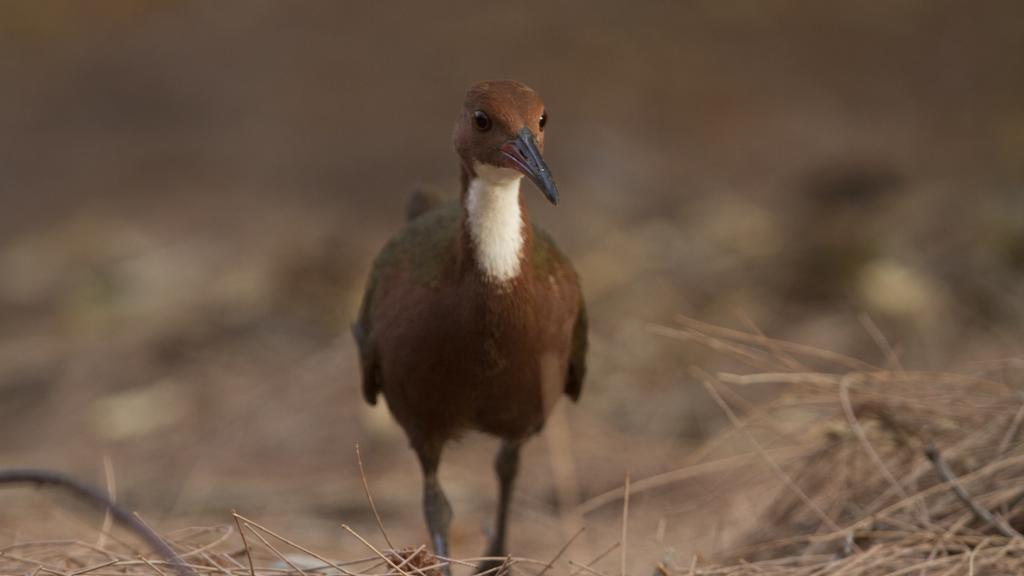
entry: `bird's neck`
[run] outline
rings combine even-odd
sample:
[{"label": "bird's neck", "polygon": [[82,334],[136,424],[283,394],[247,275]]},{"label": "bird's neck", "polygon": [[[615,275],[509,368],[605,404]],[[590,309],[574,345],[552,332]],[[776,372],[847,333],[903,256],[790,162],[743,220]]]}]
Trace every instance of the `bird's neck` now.
[{"label": "bird's neck", "polygon": [[519,189],[522,175],[512,169],[476,164],[473,171],[464,171],[464,188],[462,198],[464,212],[463,225],[468,251],[477,269],[487,281],[498,285],[510,283],[522,273],[524,251],[528,240],[525,224],[525,211],[520,202]]}]

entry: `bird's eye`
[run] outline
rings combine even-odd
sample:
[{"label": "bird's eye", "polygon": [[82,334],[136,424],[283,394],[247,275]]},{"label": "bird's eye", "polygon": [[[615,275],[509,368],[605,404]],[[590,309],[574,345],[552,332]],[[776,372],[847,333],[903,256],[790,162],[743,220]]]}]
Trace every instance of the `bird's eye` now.
[{"label": "bird's eye", "polygon": [[539,120],[539,126],[541,130],[542,132],[547,122],[547,116],[546,112],[547,111],[543,112]]},{"label": "bird's eye", "polygon": [[474,123],[476,128],[481,132],[486,131],[490,129],[492,124],[490,119],[486,113],[481,110],[477,110],[473,113]]}]

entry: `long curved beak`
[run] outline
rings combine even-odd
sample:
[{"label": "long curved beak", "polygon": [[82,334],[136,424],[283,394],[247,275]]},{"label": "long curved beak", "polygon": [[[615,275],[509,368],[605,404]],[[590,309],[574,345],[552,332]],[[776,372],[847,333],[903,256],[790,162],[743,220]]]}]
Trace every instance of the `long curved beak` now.
[{"label": "long curved beak", "polygon": [[550,171],[539,151],[535,140],[529,128],[521,128],[516,137],[502,145],[500,150],[511,162],[514,168],[521,172],[530,179],[553,205],[558,205],[558,192]]}]

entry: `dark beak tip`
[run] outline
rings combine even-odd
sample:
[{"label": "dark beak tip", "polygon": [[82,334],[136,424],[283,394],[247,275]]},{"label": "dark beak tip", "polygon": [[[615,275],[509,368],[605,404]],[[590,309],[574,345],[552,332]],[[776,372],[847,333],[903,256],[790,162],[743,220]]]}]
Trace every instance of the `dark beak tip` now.
[{"label": "dark beak tip", "polygon": [[559,198],[556,186],[546,165],[531,132],[526,127],[519,131],[517,138],[503,145],[500,149],[512,163],[514,167],[530,179],[549,201],[553,205],[557,206]]}]

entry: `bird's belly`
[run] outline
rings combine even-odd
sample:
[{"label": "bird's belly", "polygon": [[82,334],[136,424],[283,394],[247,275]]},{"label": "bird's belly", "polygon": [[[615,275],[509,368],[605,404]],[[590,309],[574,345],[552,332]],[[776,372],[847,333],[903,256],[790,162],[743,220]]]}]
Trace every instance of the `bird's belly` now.
[{"label": "bird's belly", "polygon": [[475,379],[469,392],[474,398],[474,411],[473,428],[505,438],[524,438],[539,431],[554,405],[563,394],[567,367],[564,352],[537,344],[527,347],[498,349],[499,354],[503,352],[501,360],[490,363],[493,371]]},{"label": "bird's belly", "polygon": [[524,438],[539,431],[551,409],[564,391],[572,324],[568,320],[556,322],[553,316],[538,316],[539,321],[514,321],[481,326],[478,316],[466,313],[460,317],[457,313],[433,323],[418,324],[429,329],[412,329],[408,324],[392,342],[395,352],[391,362],[384,358],[384,394],[393,413],[412,438],[448,439],[465,430],[474,429],[508,439]]}]

